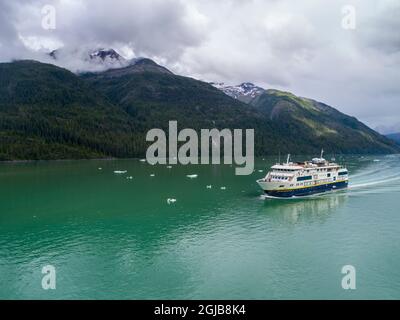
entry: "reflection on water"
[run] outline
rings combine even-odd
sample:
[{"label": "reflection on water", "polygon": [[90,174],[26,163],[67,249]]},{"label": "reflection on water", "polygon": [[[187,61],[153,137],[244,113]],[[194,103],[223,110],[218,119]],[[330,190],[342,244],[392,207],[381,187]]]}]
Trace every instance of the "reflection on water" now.
[{"label": "reflection on water", "polygon": [[275,220],[291,223],[297,223],[301,219],[308,222],[317,221],[322,221],[327,218],[337,210],[339,206],[343,206],[346,202],[348,196],[345,191],[338,191],[332,193],[293,199],[265,199],[264,204],[263,211]]}]

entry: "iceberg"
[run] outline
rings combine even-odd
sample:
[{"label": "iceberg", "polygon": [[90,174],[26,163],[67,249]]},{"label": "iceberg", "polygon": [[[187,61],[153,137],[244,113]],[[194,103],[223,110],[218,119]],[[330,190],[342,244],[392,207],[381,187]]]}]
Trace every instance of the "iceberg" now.
[{"label": "iceberg", "polygon": [[168,204],[175,203],[177,200],[173,198],[168,198],[167,201]]}]

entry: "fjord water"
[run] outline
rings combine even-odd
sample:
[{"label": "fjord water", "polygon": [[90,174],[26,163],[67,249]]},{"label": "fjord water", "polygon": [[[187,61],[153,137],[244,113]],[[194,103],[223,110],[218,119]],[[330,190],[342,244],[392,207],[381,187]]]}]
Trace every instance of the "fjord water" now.
[{"label": "fjord water", "polygon": [[[254,173],[249,176],[235,176],[232,166],[151,166],[136,159],[104,161],[65,161],[0,164],[0,299],[291,299],[365,299],[400,299],[400,156],[354,156],[338,159],[349,167],[351,180],[349,190],[305,198],[280,200],[264,198],[255,181],[263,175],[276,158],[257,159]],[[356,290],[343,290],[341,284],[343,275],[340,270],[345,264],[356,267]],[[42,290],[42,268],[45,264],[56,267],[56,290]],[[114,170],[127,170],[127,174],[115,174]],[[197,178],[189,179],[188,174],[198,174]],[[177,199],[175,203],[167,203],[168,198]]]}]

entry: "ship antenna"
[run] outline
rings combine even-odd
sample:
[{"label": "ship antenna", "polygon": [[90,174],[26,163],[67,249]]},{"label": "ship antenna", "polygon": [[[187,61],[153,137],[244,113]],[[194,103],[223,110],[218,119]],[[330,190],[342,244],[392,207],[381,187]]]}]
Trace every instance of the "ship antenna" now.
[{"label": "ship antenna", "polygon": [[280,163],[281,154],[279,149],[279,154],[278,163]]},{"label": "ship antenna", "polygon": [[321,153],[321,157],[320,157],[322,160],[323,156],[324,150],[322,148]]},{"label": "ship antenna", "polygon": [[290,156],[290,154],[288,154],[287,160],[287,164],[289,164]]}]

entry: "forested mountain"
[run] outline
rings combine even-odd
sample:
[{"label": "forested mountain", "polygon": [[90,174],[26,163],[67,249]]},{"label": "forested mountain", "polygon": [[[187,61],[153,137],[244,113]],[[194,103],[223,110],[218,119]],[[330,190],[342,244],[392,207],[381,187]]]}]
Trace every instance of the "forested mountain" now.
[{"label": "forested mountain", "polygon": [[179,128],[255,128],[257,154],[275,154],[279,152],[306,153],[317,153],[322,147],[329,152],[340,153],[390,153],[399,151],[399,146],[365,126],[354,118],[347,116],[326,105],[279,91],[267,90],[246,103],[233,98],[209,84],[190,78],[176,75],[149,59],[140,59],[125,67],[96,73],[76,74],[53,65],[30,61],[20,61],[0,64],[0,160],[27,159],[49,159],[144,156],[148,144],[145,140],[145,133],[152,128],[168,128],[168,120],[177,120]]},{"label": "forested mountain", "polygon": [[122,109],[114,106],[76,75],[64,69],[48,64],[31,61],[20,61],[0,64],[0,159],[4,160],[17,159],[49,159],[82,158],[135,155],[135,151],[145,147],[142,139],[135,139],[136,135],[132,120]]},{"label": "forested mountain", "polygon": [[266,115],[270,121],[272,121],[278,132],[288,132],[286,136],[298,140],[304,141],[308,142],[300,148],[302,151],[311,153],[319,146],[324,146],[328,150],[336,150],[343,153],[353,152],[354,153],[378,153],[392,150],[393,153],[397,147],[385,137],[363,124],[355,118],[342,113],[332,107],[320,102],[310,99],[297,96],[291,93],[272,89],[266,90],[256,86],[251,83],[243,83],[237,86],[228,86],[221,84],[212,84],[216,87],[231,97],[255,107]]},{"label": "forested mountain", "polygon": [[263,112],[282,130],[287,130],[309,142],[312,147],[325,146],[325,150],[339,150],[343,152],[350,150],[355,153],[378,153],[382,151],[391,151],[395,152],[396,146],[385,137],[363,124],[355,118],[342,113],[335,109],[323,103],[311,99],[299,97],[287,92],[275,90],[267,90],[264,93],[258,96],[249,103],[258,108]]}]

